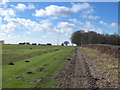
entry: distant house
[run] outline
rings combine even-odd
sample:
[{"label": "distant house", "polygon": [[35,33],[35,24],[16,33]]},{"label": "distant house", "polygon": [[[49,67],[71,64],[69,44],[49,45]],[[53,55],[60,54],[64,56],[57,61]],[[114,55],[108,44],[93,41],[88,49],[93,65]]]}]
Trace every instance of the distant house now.
[{"label": "distant house", "polygon": [[52,46],[52,44],[50,43],[48,43],[46,44]]},{"label": "distant house", "polygon": [[36,43],[32,43],[32,45],[38,45]]},{"label": "distant house", "polygon": [[25,42],[25,45],[30,45],[30,43],[29,42]]},{"label": "distant house", "polygon": [[4,44],[4,40],[2,40],[1,39],[0,44]]},{"label": "distant house", "polygon": [[30,43],[28,42],[22,42],[24,43],[19,43],[19,45],[30,45]]}]

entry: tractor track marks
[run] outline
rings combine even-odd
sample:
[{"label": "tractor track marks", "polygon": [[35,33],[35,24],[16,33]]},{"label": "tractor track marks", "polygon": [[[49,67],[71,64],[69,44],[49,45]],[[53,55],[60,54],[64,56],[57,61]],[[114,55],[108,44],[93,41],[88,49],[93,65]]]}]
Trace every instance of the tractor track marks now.
[{"label": "tractor track marks", "polygon": [[65,69],[61,70],[62,78],[61,82],[60,80],[61,83],[59,87],[70,88],[89,88],[93,90],[94,89],[98,88],[97,83],[96,85],[97,80],[96,77],[95,79],[93,75],[92,77],[91,71],[86,61],[87,58],[86,58],[85,54],[81,51],[79,47],[76,47],[74,51],[73,52],[72,57],[71,55],[71,60],[68,61],[68,65]]}]

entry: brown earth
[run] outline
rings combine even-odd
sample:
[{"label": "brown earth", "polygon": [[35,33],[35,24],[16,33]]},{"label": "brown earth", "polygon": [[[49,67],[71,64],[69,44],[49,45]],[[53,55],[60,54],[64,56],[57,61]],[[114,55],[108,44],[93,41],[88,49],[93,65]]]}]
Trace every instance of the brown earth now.
[{"label": "brown earth", "polygon": [[[61,79],[60,83],[54,84],[58,87],[65,88],[92,88],[92,90],[94,89],[101,88],[116,88],[119,86],[117,86],[118,84],[117,79],[113,78],[113,76],[107,76],[103,75],[97,71],[100,71],[97,68],[93,67],[97,65],[94,65],[95,63],[94,64],[89,62],[89,58],[87,56],[85,52],[78,47],[77,46],[74,52],[73,50],[73,54],[67,59],[65,60],[68,62],[68,66],[65,68],[61,70],[62,81]],[[107,78],[111,78],[113,79],[110,83],[110,80],[108,83]],[[104,82],[106,83],[101,84],[104,79]],[[115,82],[112,82],[113,81]]]}]

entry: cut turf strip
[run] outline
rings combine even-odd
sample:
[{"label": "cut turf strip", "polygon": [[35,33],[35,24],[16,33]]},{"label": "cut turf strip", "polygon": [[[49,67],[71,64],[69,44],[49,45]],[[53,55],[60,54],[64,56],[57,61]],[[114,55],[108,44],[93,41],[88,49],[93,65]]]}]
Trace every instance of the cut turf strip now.
[{"label": "cut turf strip", "polygon": [[[29,58],[31,57],[21,60],[20,60],[14,63],[16,64],[11,67],[10,65],[3,65],[3,87],[6,88],[29,88],[40,87],[45,88],[43,87],[50,88],[55,87],[54,85],[56,81],[57,83],[60,78],[56,79],[52,79],[50,78],[57,74],[58,73],[59,73],[61,68],[63,68],[66,64],[65,60],[63,59],[66,58],[71,54],[71,53],[74,48],[75,47],[58,47],[61,48],[59,51],[53,51],[51,50],[52,52],[47,53],[36,56]],[[36,82],[35,79],[40,79],[38,78],[42,78],[44,82],[41,81],[40,83],[33,83]],[[19,77],[23,79],[21,80],[13,80],[17,77]],[[26,62],[24,61],[30,61],[29,64]],[[30,83],[31,81],[31,85]],[[47,52],[47,49],[46,50]],[[39,71],[36,71],[37,70]]]}]

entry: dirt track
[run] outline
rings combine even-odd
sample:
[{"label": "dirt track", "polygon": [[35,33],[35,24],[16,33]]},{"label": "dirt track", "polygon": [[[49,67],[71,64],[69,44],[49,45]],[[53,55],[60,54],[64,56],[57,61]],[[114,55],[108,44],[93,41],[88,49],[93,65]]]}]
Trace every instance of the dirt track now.
[{"label": "dirt track", "polygon": [[62,82],[59,86],[63,88],[63,87],[66,88],[92,88],[92,90],[98,88],[100,88],[98,84],[96,83],[99,83],[99,79],[94,76],[92,75],[94,75],[91,71],[89,65],[87,61],[88,61],[88,59],[83,51],[79,49],[81,48],[77,47],[76,48],[72,55],[69,59],[65,60],[68,62],[68,66],[64,69],[61,71],[62,77],[62,79],[63,77]]}]

